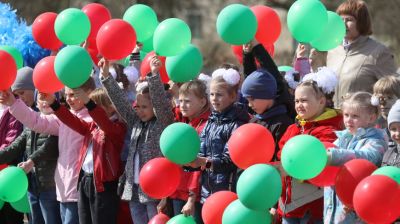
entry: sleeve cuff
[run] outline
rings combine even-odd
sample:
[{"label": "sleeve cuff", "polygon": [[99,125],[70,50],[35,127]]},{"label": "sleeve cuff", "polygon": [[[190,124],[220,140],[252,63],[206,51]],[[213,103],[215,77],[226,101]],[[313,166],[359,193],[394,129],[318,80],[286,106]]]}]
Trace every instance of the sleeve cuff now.
[{"label": "sleeve cuff", "polygon": [[96,104],[93,100],[88,100],[90,101],[86,104],[85,105],[89,112],[90,111],[91,111],[95,109],[97,105]]},{"label": "sleeve cuff", "polygon": [[55,111],[59,110],[59,109],[61,106],[61,104],[56,100],[49,106],[51,107],[53,111]]},{"label": "sleeve cuff", "polygon": [[134,60],[140,61],[140,53],[139,52],[137,53],[131,53],[130,56],[130,61],[136,61]]}]

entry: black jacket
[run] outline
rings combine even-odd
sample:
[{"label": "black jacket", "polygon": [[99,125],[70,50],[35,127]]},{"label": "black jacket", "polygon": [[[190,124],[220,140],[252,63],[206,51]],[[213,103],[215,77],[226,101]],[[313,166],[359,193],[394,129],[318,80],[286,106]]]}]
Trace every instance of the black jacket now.
[{"label": "black jacket", "polygon": [[236,182],[236,174],[237,168],[233,163],[229,155],[227,143],[233,131],[240,126],[248,122],[250,118],[243,104],[234,104],[223,112],[219,113],[214,111],[210,115],[206,125],[201,134],[201,144],[199,156],[211,159],[212,163],[212,169],[205,170],[202,174],[201,181],[202,181],[201,196],[202,201],[215,192],[223,190],[234,190]]},{"label": "black jacket", "polygon": [[391,139],[390,138],[388,145],[388,149],[385,153],[383,157],[382,164],[382,166],[392,166],[399,167],[400,169],[400,158],[399,145]]},{"label": "black jacket", "polygon": [[289,93],[287,84],[285,82],[284,77],[280,73],[275,63],[271,57],[265,49],[262,44],[258,44],[252,48],[252,51],[248,53],[243,53],[243,62],[244,72],[245,78],[253,72],[257,70],[255,59],[260,63],[260,67],[268,71],[275,79],[277,83],[277,94],[278,96],[275,101],[275,104],[278,105],[282,104],[286,106],[287,112],[290,118],[294,121],[295,115],[296,117],[296,112],[294,108],[294,101],[293,97]]},{"label": "black jacket", "polygon": [[[10,145],[0,152],[0,164],[8,163],[16,158],[23,156],[24,160],[31,159],[35,165],[34,169],[28,174],[30,192],[37,193],[47,191],[55,190],[55,182],[54,177],[58,156],[58,137],[50,135],[35,133],[29,129],[25,128],[21,135]],[[35,188],[32,186],[38,186]]]}]

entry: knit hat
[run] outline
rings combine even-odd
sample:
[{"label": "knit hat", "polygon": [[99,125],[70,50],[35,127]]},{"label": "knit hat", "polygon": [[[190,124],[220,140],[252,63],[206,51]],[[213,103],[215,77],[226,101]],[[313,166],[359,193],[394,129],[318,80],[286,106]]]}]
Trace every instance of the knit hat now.
[{"label": "knit hat", "polygon": [[243,96],[246,97],[251,97],[255,99],[275,99],[277,95],[277,84],[275,79],[270,73],[265,70],[261,69],[258,69],[250,74],[244,81],[242,85],[241,91]]},{"label": "knit hat", "polygon": [[397,100],[395,104],[392,107],[389,112],[387,119],[388,123],[388,127],[390,127],[390,124],[396,122],[400,122],[400,100]]},{"label": "knit hat", "polygon": [[34,87],[32,75],[33,73],[33,69],[29,67],[22,67],[24,68],[20,68],[17,73],[16,79],[11,88],[12,91],[19,90],[35,90],[35,85]]}]

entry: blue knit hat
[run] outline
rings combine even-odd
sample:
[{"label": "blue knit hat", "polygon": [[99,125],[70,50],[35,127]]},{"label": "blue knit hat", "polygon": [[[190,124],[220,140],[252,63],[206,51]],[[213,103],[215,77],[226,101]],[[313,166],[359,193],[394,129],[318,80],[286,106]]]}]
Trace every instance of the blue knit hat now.
[{"label": "blue knit hat", "polygon": [[277,84],[275,78],[267,71],[262,69],[258,69],[250,74],[244,81],[242,85],[241,91],[243,96],[246,97],[251,97],[255,99],[275,99],[277,95]]}]

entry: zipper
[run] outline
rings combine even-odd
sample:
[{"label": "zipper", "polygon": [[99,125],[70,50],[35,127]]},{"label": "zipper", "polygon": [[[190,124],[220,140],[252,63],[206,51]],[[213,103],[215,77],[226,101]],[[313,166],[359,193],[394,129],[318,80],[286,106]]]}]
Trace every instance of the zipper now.
[{"label": "zipper", "polygon": [[106,159],[112,173],[112,174],[114,178],[116,176],[112,166],[109,158],[109,154],[107,153],[106,153]]}]

